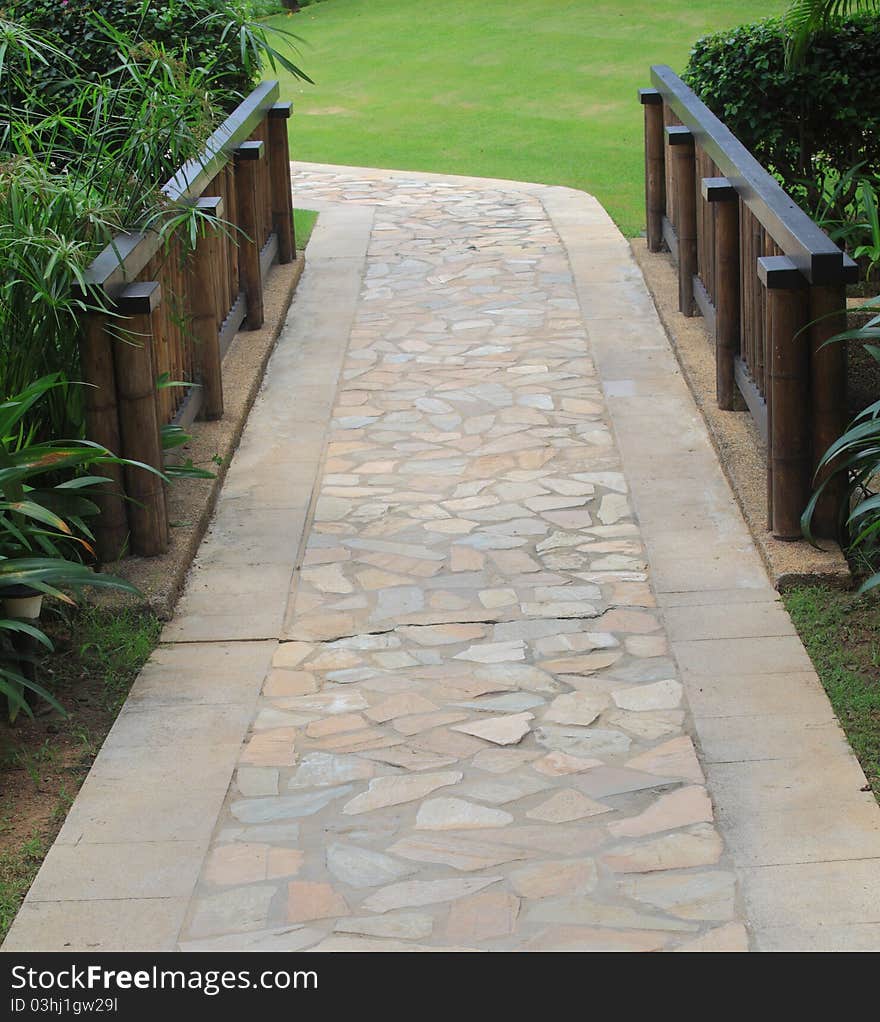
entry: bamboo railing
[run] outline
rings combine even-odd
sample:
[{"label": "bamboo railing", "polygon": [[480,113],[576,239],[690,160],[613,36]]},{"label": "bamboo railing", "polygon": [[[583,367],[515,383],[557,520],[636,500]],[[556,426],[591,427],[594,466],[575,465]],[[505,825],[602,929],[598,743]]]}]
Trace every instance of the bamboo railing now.
[{"label": "bamboo railing", "polygon": [[[218,218],[218,229],[200,238],[193,252],[174,239],[165,243],[154,233],[120,234],[92,263],[86,275],[90,289],[97,290],[106,313],[90,312],[83,315],[81,360],[86,389],[86,428],[88,438],[127,458],[162,469],[161,426],[170,423],[188,425],[198,416],[213,420],[223,416],[222,358],[239,328],[257,329],[263,324],[263,282],[273,262],[287,263],[295,259],[287,122],[291,104],[278,103],[279,83],[267,81],[255,89],[210,137],[201,156],[180,168],[162,190],[171,203],[196,203],[208,217]],[[169,542],[165,486],[159,477],[142,469],[107,466],[111,480],[99,497],[102,511],[96,533],[98,556],[103,561],[116,559],[125,550],[147,557],[164,552]],[[156,382],[162,378],[199,386],[159,388]]]},{"label": "bamboo railing", "polygon": [[[724,410],[735,410],[740,394],[766,442],[768,527],[780,539],[801,538],[800,517],[806,506],[818,460],[846,426],[846,347],[825,342],[845,328],[846,284],[857,279],[857,267],[796,204],[769,174],[670,68],[659,64],[650,70],[654,88],[639,90],[645,118],[645,173],[648,250],[656,253],[667,247],[678,269],[679,309],[686,317],[701,313],[715,348],[717,405]],[[818,535],[836,539],[839,490],[829,485],[814,515],[814,531]]]}]

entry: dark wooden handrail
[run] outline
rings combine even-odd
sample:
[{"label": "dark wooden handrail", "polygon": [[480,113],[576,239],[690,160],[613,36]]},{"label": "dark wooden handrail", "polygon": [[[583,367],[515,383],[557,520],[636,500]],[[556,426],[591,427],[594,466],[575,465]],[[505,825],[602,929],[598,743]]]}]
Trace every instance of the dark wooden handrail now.
[{"label": "dark wooden handrail", "polygon": [[[800,518],[822,455],[846,425],[846,352],[843,346],[826,343],[845,323],[846,284],[857,279],[858,267],[794,201],[736,137],[668,66],[651,67],[652,88],[638,92],[644,110],[647,249],[657,254],[667,247],[678,270],[679,312],[686,317],[701,314],[714,347],[717,404],[720,410],[734,412],[745,401],[767,450],[768,526],[780,540],[801,537]],[[824,489],[813,520],[816,536],[833,537],[837,534],[839,492],[832,483]]]},{"label": "dark wooden handrail", "polygon": [[712,159],[758,220],[778,245],[812,284],[822,285],[851,282],[857,279],[857,267],[785,192],[779,184],[732,133],[667,65],[653,65],[651,69],[652,83],[681,122],[691,130],[695,141]]},{"label": "dark wooden handrail", "polygon": [[[225,164],[231,160],[237,147],[248,138],[278,99],[281,90],[277,81],[267,81],[258,86],[224,121],[209,138],[202,153],[182,166],[174,176],[162,187],[162,191],[170,201],[178,203],[197,200],[207,184]],[[124,232],[116,236],[91,263],[84,274],[87,283],[102,290],[107,297],[115,300],[125,287],[140,274],[160,247],[161,239],[157,233]]]},{"label": "dark wooden handrail", "polygon": [[[88,438],[125,457],[160,471],[164,465],[160,429],[171,422],[185,427],[198,415],[212,420],[223,416],[223,357],[238,329],[260,330],[264,320],[263,287],[273,263],[291,263],[296,257],[293,217],[288,124],[291,104],[277,102],[280,87],[273,81],[259,85],[209,138],[199,156],[183,165],[161,189],[169,204],[177,208],[198,207],[206,225],[193,244],[186,244],[180,232],[146,231],[117,235],[88,268],[85,290],[94,303],[82,311],[81,374],[86,384],[86,431]],[[162,477],[136,468],[107,465],[109,484],[97,495],[103,512],[94,533],[100,560],[114,560],[126,548],[138,555],[151,556],[165,551],[169,542],[169,523]],[[185,387],[157,387],[163,377]]]}]

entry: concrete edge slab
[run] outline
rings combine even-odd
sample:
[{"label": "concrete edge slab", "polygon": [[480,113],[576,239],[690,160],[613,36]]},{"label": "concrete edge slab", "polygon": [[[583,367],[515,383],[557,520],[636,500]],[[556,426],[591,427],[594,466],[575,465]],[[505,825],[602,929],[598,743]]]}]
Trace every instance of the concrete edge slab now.
[{"label": "concrete edge slab", "polygon": [[[309,264],[290,309],[247,422],[195,562],[177,616],[137,680],[39,872],[2,946],[2,951],[75,950],[174,950],[195,885],[278,641],[294,575],[297,570],[324,451],[325,428],[311,431],[304,444],[297,428],[300,405],[307,404],[310,423],[328,423],[359,293],[373,216],[373,210],[328,211],[319,219],[309,246]],[[311,480],[282,502],[286,510],[300,510],[300,533],[288,566],[261,595],[261,610],[276,622],[272,635],[249,635],[235,614],[205,614],[201,603],[188,608],[187,593],[236,584],[241,592],[260,592],[267,566],[277,562],[273,507],[261,510],[246,498],[248,480],[268,434],[297,438],[295,457],[286,464],[262,466],[270,473]],[[268,527],[264,560],[258,547],[239,563],[217,562],[216,551],[229,546],[228,524],[243,516],[260,537],[261,513]],[[281,424],[268,416],[264,394],[283,387],[289,421]],[[320,372],[301,372],[306,363]]]},{"label": "concrete edge slab", "polygon": [[[723,836],[738,877],[755,948],[849,949],[869,939],[880,915],[880,806],[860,791],[866,779],[840,729],[825,727],[806,738],[804,730],[835,719],[829,701],[768,580],[763,560],[753,542],[730,541],[745,534],[744,521],[652,302],[644,303],[645,283],[634,289],[628,273],[616,298],[585,322],[650,561],[652,581],[661,611],[669,610],[670,649],[682,669],[682,677],[694,714],[711,708],[711,757],[701,753]],[[584,243],[597,230],[595,198],[546,190],[538,194],[569,255],[580,302],[596,306],[598,293]],[[725,638],[706,637],[705,622],[717,617],[717,612],[704,612],[703,630],[687,631],[687,612],[672,608],[702,609],[705,604],[726,609]],[[773,678],[797,679],[780,699],[773,698]],[[799,742],[804,750],[817,743],[813,758],[783,759]],[[666,478],[679,481],[657,496],[665,465],[676,468]],[[817,810],[805,805],[803,783],[808,775]],[[667,427],[644,428],[658,406]],[[765,725],[744,736],[743,723],[752,715]],[[697,740],[708,727],[695,719]],[[703,690],[708,684],[716,695],[706,699]],[[625,306],[621,322],[613,316]]]},{"label": "concrete edge slab", "polygon": [[678,312],[676,273],[667,256],[649,253],[643,239],[630,239],[632,251],[656,305],[659,316],[698,408],[703,418],[720,463],[775,587],[783,590],[805,582],[821,581],[836,586],[849,586],[852,581],[850,570],[837,543],[822,540],[820,550],[804,542],[791,543],[775,539],[766,528],[766,461],[765,446],[751,417],[747,412],[719,410],[715,402],[714,387],[715,372],[713,347],[707,338],[701,317],[687,319]]}]

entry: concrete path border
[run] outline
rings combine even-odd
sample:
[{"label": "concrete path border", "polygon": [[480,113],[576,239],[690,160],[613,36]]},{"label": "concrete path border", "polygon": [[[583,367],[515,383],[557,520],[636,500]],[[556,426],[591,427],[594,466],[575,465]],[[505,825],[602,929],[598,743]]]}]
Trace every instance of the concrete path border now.
[{"label": "concrete path border", "polygon": [[[771,585],[628,246],[622,237],[602,253],[583,242],[584,230],[597,216],[578,192],[549,188],[541,198],[569,254],[586,324],[647,549],[653,584],[687,693],[720,830],[737,871],[747,919],[757,949],[844,950],[880,947],[880,811],[794,627]],[[609,285],[611,266],[617,267],[616,279]]]},{"label": "concrete path border", "polygon": [[[309,260],[217,504],[216,510],[174,617],[163,632],[162,643],[140,675],[101,750],[3,945],[4,950],[174,950],[218,818],[278,640],[324,451],[324,440],[359,292],[372,221],[372,210],[323,211],[309,246]],[[267,479],[282,499],[265,500]],[[279,544],[278,524],[284,518],[284,544]],[[296,447],[276,438],[297,436]]]}]

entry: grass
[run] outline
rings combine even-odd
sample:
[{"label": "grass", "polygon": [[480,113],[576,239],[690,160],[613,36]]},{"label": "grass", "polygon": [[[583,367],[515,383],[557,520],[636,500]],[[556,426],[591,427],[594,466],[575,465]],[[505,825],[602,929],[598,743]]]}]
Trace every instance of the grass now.
[{"label": "grass", "polygon": [[784,602],[810,656],[840,722],[876,796],[880,802],[880,640],[880,601],[875,598],[856,598],[854,594],[817,585],[795,588],[784,594]]},{"label": "grass", "polygon": [[57,654],[43,658],[40,669],[40,680],[56,693],[70,715],[66,719],[55,713],[38,713],[32,720],[21,714],[14,728],[0,722],[0,941],[5,935],[136,676],[158,642],[161,626],[157,618],[129,609],[83,608],[64,620],[49,621],[46,628],[56,645]]},{"label": "grass", "polygon": [[310,210],[294,209],[294,230],[296,241],[296,245],[299,250],[304,250],[307,245],[318,217],[318,213]]},{"label": "grass", "polygon": [[290,128],[293,157],[306,161],[487,176],[569,186],[595,193],[627,236],[637,235],[644,227],[643,199],[642,112],[636,97],[636,88],[650,85],[649,65],[662,62],[683,71],[693,41],[706,33],[782,12],[786,0],[659,0],[651,5],[622,0],[443,0],[325,0],[292,16],[280,15],[269,22],[304,38],[298,62],[317,83],[314,87],[279,72],[283,94],[295,104]]}]

